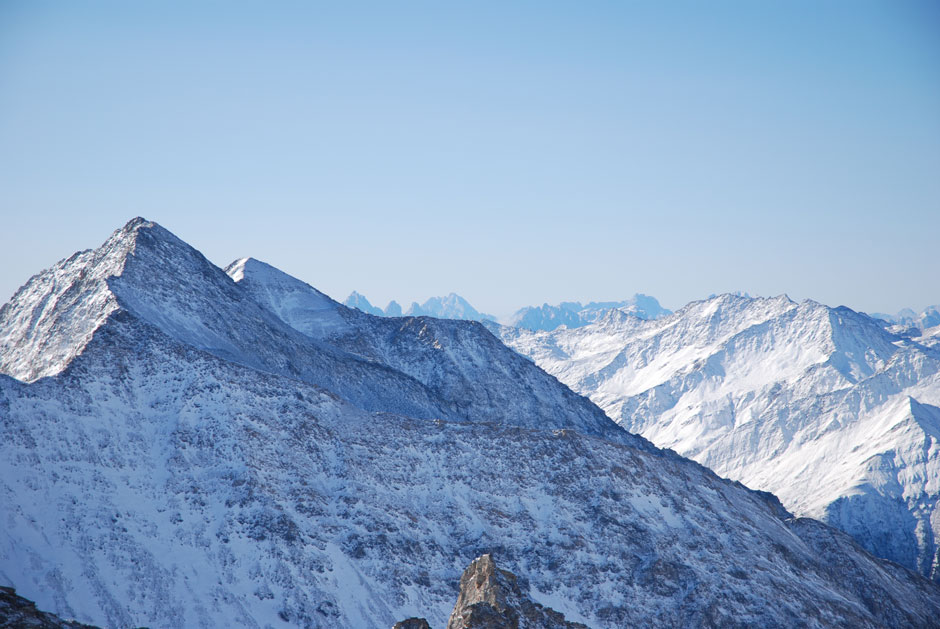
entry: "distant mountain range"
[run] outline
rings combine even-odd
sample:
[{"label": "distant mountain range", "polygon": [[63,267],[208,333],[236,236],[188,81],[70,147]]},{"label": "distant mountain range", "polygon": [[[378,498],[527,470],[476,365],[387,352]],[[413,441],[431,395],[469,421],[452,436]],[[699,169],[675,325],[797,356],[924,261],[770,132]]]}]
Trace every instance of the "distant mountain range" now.
[{"label": "distant mountain range", "polygon": [[926,307],[920,314],[911,309],[904,309],[893,315],[881,313],[872,313],[871,316],[883,320],[888,323],[888,330],[897,335],[916,340],[923,344],[933,346],[940,345],[940,305]]},{"label": "distant mountain range", "polygon": [[643,319],[654,319],[671,314],[670,310],[663,308],[655,298],[636,293],[633,297],[623,301],[591,302],[583,305],[579,302],[563,302],[554,306],[547,304],[537,307],[526,307],[519,310],[510,318],[508,325],[534,331],[538,330],[551,331],[563,325],[570,329],[584,326],[596,321],[610,310],[616,309]]},{"label": "distant mountain range", "polygon": [[934,305],[926,308],[919,313],[909,308],[906,308],[893,315],[881,313],[871,313],[871,316],[887,321],[893,324],[900,324],[914,326],[923,329],[940,326],[940,305]]},{"label": "distant mountain range", "polygon": [[[376,317],[337,303],[311,286],[253,258],[239,259],[223,270],[158,224],[135,218],[94,250],[79,252],[31,278],[0,311],[0,586],[16,588],[15,611],[35,609],[103,627],[388,627],[398,620],[423,616],[435,627],[445,626],[459,594],[458,621],[488,612],[476,604],[477,586],[460,590],[461,574],[473,558],[490,555],[464,582],[496,577],[504,594],[484,597],[501,614],[501,596],[522,604],[522,618],[541,617],[595,627],[935,627],[940,614],[940,586],[892,562],[874,558],[843,532],[811,519],[793,517],[772,494],[751,490],[621,428],[590,401],[506,346],[478,322],[419,317]],[[599,322],[560,334],[593,334],[592,326],[648,327],[662,342],[636,358],[649,366],[644,382],[678,369],[667,380],[690,388],[723,364],[706,348],[752,346],[748,333],[729,344],[732,328],[782,316],[796,307],[774,302],[749,309],[743,304],[703,304],[648,322],[614,308]],[[931,369],[933,355],[905,345],[896,359],[889,355],[896,340],[867,318],[836,312],[846,323],[876,329],[873,354],[837,353],[813,383],[859,382],[870,371],[889,372],[907,387],[906,357],[915,369]],[[934,482],[911,456],[933,457],[924,449],[872,460],[873,480],[890,481],[893,464],[911,475],[904,488]],[[663,388],[626,413],[641,431],[681,390]],[[766,433],[742,436],[783,446],[802,420],[818,416],[810,405]],[[771,376],[802,373],[801,349],[783,343]],[[932,426],[930,400],[924,395],[911,421],[897,420],[901,433]],[[866,457],[848,437],[827,450],[842,457]],[[824,327],[809,333],[809,360],[826,347]],[[850,423],[852,417],[825,415],[825,434],[840,435],[832,420]],[[783,389],[755,412],[791,395]],[[714,422],[730,423],[716,401]],[[513,329],[519,335],[559,334]]]},{"label": "distant mountain range", "polygon": [[[524,307],[513,314],[507,322],[511,326],[534,330],[553,330],[563,325],[569,328],[581,327],[597,320],[610,309],[618,309],[643,319],[653,319],[670,314],[669,310],[663,308],[655,298],[641,294],[637,294],[624,301],[592,302],[585,304],[578,302],[563,302],[557,305],[548,305]],[[394,299],[384,310],[372,305],[366,297],[354,290],[344,302],[346,306],[377,316],[430,316],[438,318],[483,321],[497,321],[496,317],[478,311],[459,295],[451,293],[445,297],[432,297],[420,305],[415,301],[405,313]]]},{"label": "distant mountain range", "polygon": [[401,306],[394,300],[389,303],[384,310],[372,305],[366,297],[354,290],[345,301],[343,305],[377,316],[395,317],[404,316],[428,316],[443,319],[486,321],[496,321],[496,317],[478,311],[474,308],[463,298],[455,293],[442,297],[431,297],[422,304],[413,302],[406,312],[402,312]]}]

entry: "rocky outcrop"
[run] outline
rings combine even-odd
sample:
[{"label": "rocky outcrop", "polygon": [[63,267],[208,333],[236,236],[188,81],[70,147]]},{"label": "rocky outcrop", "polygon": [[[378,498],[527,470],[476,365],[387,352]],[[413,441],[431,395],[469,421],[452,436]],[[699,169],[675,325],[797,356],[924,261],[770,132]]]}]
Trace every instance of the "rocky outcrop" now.
[{"label": "rocky outcrop", "polygon": [[426,619],[412,617],[396,623],[392,629],[430,629],[430,626]]},{"label": "rocky outcrop", "polygon": [[485,554],[472,562],[462,575],[460,582],[460,591],[456,605],[447,625],[448,629],[586,629],[586,625],[566,621],[563,614],[534,602],[524,594],[520,584],[521,579],[512,573],[498,568],[490,554]]},{"label": "rocky outcrop", "polygon": [[21,629],[31,628],[40,629],[97,629],[96,627],[60,618],[50,613],[39,611],[36,607],[35,603],[16,594],[15,589],[6,587],[0,587],[0,628]]}]

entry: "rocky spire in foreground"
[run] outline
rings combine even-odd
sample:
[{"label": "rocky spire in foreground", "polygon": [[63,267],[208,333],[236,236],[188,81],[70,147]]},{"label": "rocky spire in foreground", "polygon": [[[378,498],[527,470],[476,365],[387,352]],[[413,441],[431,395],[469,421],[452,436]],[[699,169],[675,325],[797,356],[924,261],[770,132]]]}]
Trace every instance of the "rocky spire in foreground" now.
[{"label": "rocky spire in foreground", "polygon": [[[566,621],[563,614],[536,603],[523,593],[523,588],[528,589],[524,582],[511,572],[499,569],[490,554],[485,554],[472,561],[461,577],[459,595],[446,629],[588,629],[586,625]],[[424,618],[409,618],[394,625],[393,629],[431,629]]]},{"label": "rocky spire in foreground", "polygon": [[464,572],[460,581],[460,592],[446,629],[587,629],[585,625],[566,621],[563,614],[534,602],[520,589],[520,579],[511,572],[499,569],[490,555],[486,554],[474,560]]}]

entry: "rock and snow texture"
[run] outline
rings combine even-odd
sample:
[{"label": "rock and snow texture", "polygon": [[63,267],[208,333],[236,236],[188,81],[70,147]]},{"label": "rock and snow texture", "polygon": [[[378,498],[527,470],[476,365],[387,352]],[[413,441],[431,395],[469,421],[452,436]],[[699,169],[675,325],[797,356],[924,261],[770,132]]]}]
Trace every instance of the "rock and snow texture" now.
[{"label": "rock and snow texture", "polygon": [[118,306],[113,293],[107,289],[107,279],[120,274],[127,251],[134,244],[125,234],[134,227],[130,224],[115,234],[97,250],[80,252],[30,279],[0,311],[0,372],[28,382],[60,372],[88,343],[92,335]]},{"label": "rock and snow texture", "polygon": [[0,586],[0,629],[99,629],[92,626],[60,618],[52,614],[38,610],[33,602],[17,595],[14,589]]},{"label": "rock and snow texture", "polygon": [[507,323],[511,326],[534,331],[550,331],[560,327],[575,328],[587,325],[603,317],[609,310],[617,309],[644,319],[655,319],[672,313],[668,310],[663,308],[655,298],[641,294],[636,294],[625,301],[591,302],[583,305],[579,302],[563,302],[554,306],[546,303],[539,307],[525,307],[514,313]]},{"label": "rock and snow texture", "polygon": [[[429,410],[411,415],[428,416],[456,421],[499,422],[510,416],[517,425],[538,428],[567,428],[637,445],[643,441],[618,428],[592,403],[559,384],[556,380],[504,345],[479,322],[420,317],[390,318],[371,316],[337,303],[307,284],[259,261],[249,258],[232,263],[227,271],[245,295],[280,317],[281,321],[316,345],[388,372],[360,378],[366,389],[377,388],[376,378],[395,376],[397,382],[413,382],[424,395],[413,402],[429,399]],[[308,380],[350,398],[325,380]],[[390,407],[382,408],[380,403],[371,403],[367,410],[395,411]],[[567,409],[559,415],[558,408]]]},{"label": "rock and snow texture", "polygon": [[[226,274],[161,227],[137,219],[116,234],[105,248],[74,257],[53,270],[58,282],[38,276],[16,295],[0,319],[5,375],[0,375],[0,582],[55,614],[106,627],[387,627],[399,619],[423,614],[438,628],[447,622],[464,566],[485,552],[499,557],[501,566],[526,580],[532,600],[592,627],[657,626],[930,627],[940,615],[940,589],[935,583],[865,552],[846,535],[816,521],[790,518],[774,498],[720,478],[705,468],[624,432],[589,403],[498,342],[478,323],[419,318],[383,319],[345,308],[305,284],[253,260],[237,261]],[[109,307],[78,335],[69,335],[85,312],[78,293]],[[53,362],[41,348],[56,348]]]},{"label": "rock and snow texture", "polygon": [[878,321],[846,308],[830,308],[811,301],[795,303],[785,297],[761,299],[724,295],[691,304],[668,317],[649,322],[614,310],[595,324],[578,329],[539,333],[507,328],[498,330],[506,342],[578,392],[587,395],[625,428],[706,465],[719,474],[776,494],[792,512],[824,520],[850,533],[867,549],[938,580],[940,533],[940,352],[913,339],[892,334]]}]

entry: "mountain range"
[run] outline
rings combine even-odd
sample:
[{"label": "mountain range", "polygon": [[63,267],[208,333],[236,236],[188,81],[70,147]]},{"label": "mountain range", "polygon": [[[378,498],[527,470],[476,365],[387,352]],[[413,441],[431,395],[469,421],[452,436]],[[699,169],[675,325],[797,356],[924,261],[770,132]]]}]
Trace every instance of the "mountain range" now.
[{"label": "mountain range", "polygon": [[410,316],[428,316],[443,319],[470,320],[479,321],[496,321],[496,317],[478,311],[462,297],[455,293],[451,293],[443,297],[431,297],[422,304],[415,302],[403,313],[400,305],[394,300],[389,303],[384,310],[372,305],[366,297],[354,290],[344,302],[347,307],[354,308],[371,315],[391,317]]},{"label": "mountain range", "polygon": [[877,318],[884,320],[892,324],[909,326],[924,330],[938,326],[940,326],[940,305],[934,305],[926,308],[919,313],[910,308],[906,308],[893,315],[882,313],[871,313],[871,316]]},{"label": "mountain range", "polygon": [[671,311],[663,308],[655,298],[636,293],[633,297],[623,301],[591,302],[583,305],[579,302],[563,302],[553,306],[546,303],[539,307],[526,307],[519,310],[506,323],[511,326],[536,331],[550,331],[560,327],[575,328],[585,326],[603,317],[609,310],[617,309],[643,319],[653,319],[668,315]]},{"label": "mountain range", "polygon": [[[564,325],[569,328],[581,327],[599,319],[609,310],[618,309],[644,319],[652,319],[671,314],[670,310],[663,308],[655,298],[640,294],[636,294],[628,300],[600,302],[562,302],[557,305],[527,306],[518,310],[505,321],[507,325],[533,330],[552,330]],[[494,322],[498,320],[495,316],[479,312],[463,298],[455,293],[451,293],[444,297],[433,297],[421,304],[414,302],[404,314],[397,301],[392,300],[384,310],[371,304],[365,296],[353,290],[343,305],[377,316],[428,316],[445,319],[474,320],[484,322]]]},{"label": "mountain range", "polygon": [[831,308],[809,300],[797,304],[786,297],[763,298],[723,295],[690,304],[672,315],[649,322],[614,309],[595,323],[578,329],[535,332],[517,328],[494,328],[504,341],[576,391],[588,396],[624,428],[710,467],[720,475],[778,495],[786,508],[799,515],[817,518],[850,533],[866,550],[897,562],[936,580],[940,577],[940,351],[917,336],[900,333],[885,322],[844,307]]},{"label": "mountain range", "polygon": [[[940,613],[940,586],[892,562],[875,558],[844,533],[813,519],[793,517],[772,494],[748,489],[618,426],[602,410],[506,346],[479,322],[416,317],[384,318],[349,309],[296,278],[249,257],[221,269],[158,224],[135,218],[95,250],[80,252],[33,277],[0,311],[0,518],[0,582],[52,614],[100,626],[205,627],[232,626],[383,627],[419,614],[438,627],[447,623],[465,565],[487,553],[524,582],[532,601],[588,626],[815,627],[935,626]],[[614,309],[608,317],[642,320]]]},{"label": "mountain range", "polygon": [[910,338],[923,345],[930,346],[940,346],[940,305],[927,307],[919,313],[911,309],[903,309],[893,316],[881,313],[873,313],[871,316],[884,321],[887,328],[890,332],[899,336]]}]

